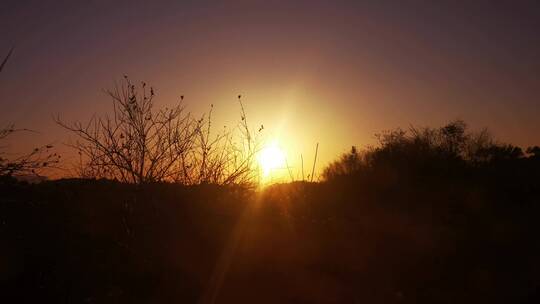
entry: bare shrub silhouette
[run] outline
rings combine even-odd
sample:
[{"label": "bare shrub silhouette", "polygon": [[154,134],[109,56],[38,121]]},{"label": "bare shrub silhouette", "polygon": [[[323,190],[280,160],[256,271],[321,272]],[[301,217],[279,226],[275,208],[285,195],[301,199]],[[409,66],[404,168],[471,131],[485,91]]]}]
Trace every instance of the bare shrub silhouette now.
[{"label": "bare shrub silhouette", "polygon": [[[1,142],[13,134],[22,131],[31,131],[27,129],[16,129],[13,124],[8,124],[8,125],[0,129],[0,176],[9,176],[26,175],[30,174],[34,175],[46,168],[53,167],[59,163],[60,157],[58,154],[51,152],[52,145],[47,145],[34,148],[31,152],[25,154],[12,157],[8,157],[5,151],[5,147]],[[0,72],[2,71],[13,52],[13,46],[0,64]]]},{"label": "bare shrub silhouette", "polygon": [[31,152],[13,157],[9,157],[5,151],[6,146],[1,144],[8,137],[18,132],[31,131],[26,129],[17,129],[12,125],[8,125],[0,130],[0,176],[11,176],[36,175],[46,169],[56,166],[60,160],[60,155],[51,151],[53,147],[52,145],[41,146],[34,148]]},{"label": "bare shrub silhouette", "polygon": [[211,138],[211,112],[196,120],[190,113],[185,111],[182,100],[171,108],[154,109],[154,89],[143,82],[138,86],[134,85],[126,75],[123,82],[112,90],[105,91],[113,100],[113,112],[111,116],[93,116],[87,124],[76,122],[68,124],[58,116],[54,119],[59,125],[77,135],[78,140],[70,145],[78,151],[80,158],[78,169],[78,175],[89,178],[108,178],[136,184],[163,181],[172,181],[184,184],[193,184],[212,183],[221,184],[240,183],[244,184],[253,181],[252,170],[255,147],[251,133],[247,124],[243,107],[241,107],[242,115],[240,142],[234,142],[236,133],[226,130]]},{"label": "bare shrub silhouette", "polygon": [[78,152],[81,157],[79,172],[82,177],[99,177],[115,179],[125,182],[140,183],[163,180],[174,177],[182,169],[181,162],[193,142],[196,127],[189,118],[189,114],[184,113],[183,107],[179,104],[170,109],[164,109],[156,111],[153,108],[154,90],[143,82],[138,89],[126,76],[124,82],[113,89],[106,92],[113,100],[113,111],[112,116],[106,115],[102,117],[93,116],[86,125],[79,122],[68,124],[62,121],[59,116],[55,119],[58,124],[77,135],[80,139],[72,145]]}]

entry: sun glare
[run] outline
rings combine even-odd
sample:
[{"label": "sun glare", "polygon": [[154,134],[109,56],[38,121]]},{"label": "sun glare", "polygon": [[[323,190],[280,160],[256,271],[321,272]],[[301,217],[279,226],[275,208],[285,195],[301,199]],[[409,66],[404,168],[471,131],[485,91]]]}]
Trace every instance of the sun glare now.
[{"label": "sun glare", "polygon": [[275,144],[271,145],[267,146],[261,150],[258,161],[262,170],[263,176],[268,177],[273,170],[285,167],[285,155],[281,148]]}]

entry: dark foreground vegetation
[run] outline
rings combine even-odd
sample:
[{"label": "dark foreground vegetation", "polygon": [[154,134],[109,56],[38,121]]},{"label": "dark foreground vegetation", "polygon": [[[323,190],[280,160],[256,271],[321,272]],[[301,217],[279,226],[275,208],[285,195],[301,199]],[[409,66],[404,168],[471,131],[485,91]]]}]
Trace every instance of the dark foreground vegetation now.
[{"label": "dark foreground vegetation", "polygon": [[540,222],[540,148],[530,148],[525,151],[510,145],[496,144],[485,132],[467,133],[463,122],[454,122],[442,128],[391,132],[380,135],[380,146],[363,151],[354,148],[324,171],[324,181],[320,183],[298,182],[273,186],[260,193],[235,185],[184,185],[169,183],[129,184],[103,179],[75,179],[29,184],[5,177],[0,184],[0,283],[2,302],[9,303],[312,303],[539,303],[540,273]]}]

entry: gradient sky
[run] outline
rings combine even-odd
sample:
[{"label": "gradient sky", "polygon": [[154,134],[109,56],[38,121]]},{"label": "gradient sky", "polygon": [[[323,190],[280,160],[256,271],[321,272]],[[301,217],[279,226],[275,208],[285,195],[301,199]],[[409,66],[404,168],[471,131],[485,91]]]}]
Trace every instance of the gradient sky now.
[{"label": "gradient sky", "polygon": [[526,147],[540,142],[540,5],[538,1],[169,1],[47,1],[3,0],[0,6],[0,55],[4,56],[13,45],[16,50],[0,76],[0,123],[39,130],[40,134],[26,134],[10,145],[23,149],[37,143],[61,143],[67,141],[68,135],[53,123],[51,115],[60,114],[68,120],[87,119],[94,113],[105,113],[111,104],[102,90],[110,87],[125,74],[134,80],[144,80],[156,88],[158,106],[177,102],[180,95],[185,95],[188,110],[199,115],[213,105],[218,124],[233,125],[239,116],[236,96],[241,93],[252,125],[264,124],[269,137],[277,138],[294,167],[302,152],[307,163],[312,161],[316,142],[320,143],[320,167],[354,145],[375,144],[374,133],[400,126],[438,126],[456,118],[464,119],[473,128],[488,127],[498,139]]}]

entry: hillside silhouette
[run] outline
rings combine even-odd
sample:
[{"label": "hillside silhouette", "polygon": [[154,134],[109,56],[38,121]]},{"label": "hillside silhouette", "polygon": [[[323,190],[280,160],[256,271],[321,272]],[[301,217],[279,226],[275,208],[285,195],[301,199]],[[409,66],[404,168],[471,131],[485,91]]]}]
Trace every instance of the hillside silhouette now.
[{"label": "hillside silhouette", "polygon": [[495,141],[486,131],[470,133],[463,121],[454,121],[443,127],[399,129],[379,134],[379,145],[362,150],[354,147],[326,168],[320,183],[298,182],[274,185],[258,192],[245,185],[217,185],[213,184],[183,185],[172,182],[126,183],[104,179],[68,179],[30,184],[5,176],[0,183],[1,296],[9,302],[82,303],[277,303],[535,303],[538,299],[539,247],[540,148],[532,147],[525,150]]}]

